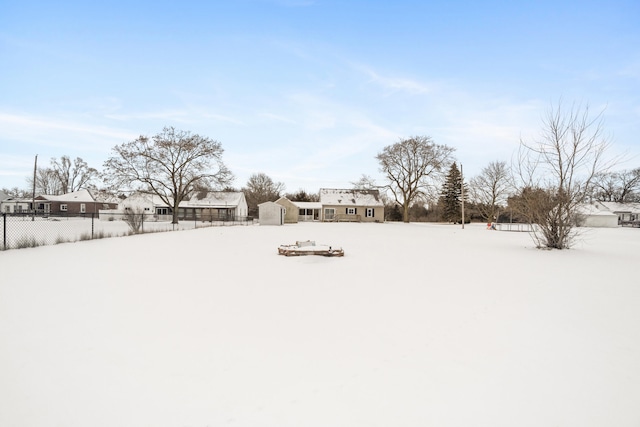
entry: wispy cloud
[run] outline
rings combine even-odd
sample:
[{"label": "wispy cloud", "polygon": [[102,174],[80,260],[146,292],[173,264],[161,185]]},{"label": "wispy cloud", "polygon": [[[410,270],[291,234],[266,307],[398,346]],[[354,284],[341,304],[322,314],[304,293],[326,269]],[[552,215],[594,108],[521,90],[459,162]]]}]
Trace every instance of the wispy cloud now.
[{"label": "wispy cloud", "polygon": [[619,74],[621,76],[635,79],[640,80],[640,60],[639,60],[629,64],[620,71]]},{"label": "wispy cloud", "polygon": [[43,117],[5,113],[0,112],[0,123],[5,133],[10,133],[15,136],[22,135],[27,136],[35,132],[42,133],[52,131],[56,131],[68,132],[76,134],[88,134],[102,137],[118,139],[128,139],[132,137],[131,133],[126,131],[118,130],[102,126],[91,126],[84,124],[71,121],[62,120],[57,118]]},{"label": "wispy cloud", "polygon": [[313,6],[317,2],[314,0],[265,0],[268,2],[274,4],[278,6],[287,7],[306,7]]},{"label": "wispy cloud", "polygon": [[416,95],[431,93],[440,87],[439,85],[426,83],[405,77],[384,76],[369,67],[360,65],[355,65],[354,67],[369,77],[367,82],[375,84],[387,90],[394,92],[404,92],[409,94]]},{"label": "wispy cloud", "polygon": [[155,111],[132,113],[111,114],[107,114],[103,117],[114,120],[121,121],[157,120],[163,120],[172,123],[174,122],[187,123],[191,121],[188,111],[182,110],[167,110],[163,111]]},{"label": "wispy cloud", "polygon": [[266,119],[270,121],[272,121],[291,124],[295,124],[297,122],[296,121],[290,118],[285,116],[272,113],[260,113],[259,112],[258,117]]},{"label": "wispy cloud", "polygon": [[213,113],[205,113],[201,116],[206,119],[212,119],[218,121],[232,124],[237,125],[244,125],[244,123],[240,120],[229,116]]}]

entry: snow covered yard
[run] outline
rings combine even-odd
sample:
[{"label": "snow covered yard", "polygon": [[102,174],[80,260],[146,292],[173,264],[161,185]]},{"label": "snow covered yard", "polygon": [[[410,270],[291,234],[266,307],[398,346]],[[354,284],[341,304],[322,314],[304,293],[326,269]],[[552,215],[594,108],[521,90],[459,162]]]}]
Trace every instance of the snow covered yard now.
[{"label": "snow covered yard", "polygon": [[[453,226],[426,224],[330,224],[304,223],[280,227],[226,227],[98,240],[0,252],[0,426],[248,426],[618,426],[639,426],[640,422],[640,288],[637,271],[640,249],[639,229],[590,229],[576,248],[568,251],[536,251],[528,234],[488,231],[483,225]],[[344,258],[278,256],[277,246],[307,239],[344,248]]]}]

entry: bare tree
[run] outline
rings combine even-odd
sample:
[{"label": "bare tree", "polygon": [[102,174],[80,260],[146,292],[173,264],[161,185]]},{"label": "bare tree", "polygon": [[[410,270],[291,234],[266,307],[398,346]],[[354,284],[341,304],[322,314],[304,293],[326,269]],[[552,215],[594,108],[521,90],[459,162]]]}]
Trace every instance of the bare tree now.
[{"label": "bare tree", "polygon": [[396,202],[403,207],[403,222],[409,222],[409,209],[413,203],[428,196],[434,196],[437,192],[437,186],[433,183],[441,178],[444,170],[451,162],[454,149],[445,145],[435,144],[429,136],[416,136],[406,139],[402,139],[393,145],[387,146],[376,157],[380,164],[380,168],[389,182],[385,187],[391,192]]},{"label": "bare tree", "polygon": [[152,137],[141,136],[136,140],[113,147],[113,155],[105,163],[105,181],[119,190],[135,190],[157,195],[165,203],[172,208],[173,223],[178,223],[179,205],[181,201],[188,199],[196,187],[222,187],[232,182],[233,176],[222,161],[223,150],[219,142],[185,131],[177,130],[172,127],[165,127],[162,132]]},{"label": "bare tree", "polygon": [[625,170],[618,172],[604,173],[600,173],[595,176],[593,182],[593,196],[598,200],[603,201],[624,203],[634,201],[639,198],[640,186],[640,167],[633,170]]},{"label": "bare tree", "polygon": [[284,183],[280,182],[275,182],[268,176],[264,173],[257,173],[250,176],[246,186],[242,190],[245,194],[250,215],[258,216],[258,205],[264,202],[277,200],[285,189]]},{"label": "bare tree", "polygon": [[573,105],[566,110],[560,102],[556,109],[552,107],[543,119],[541,137],[530,144],[521,140],[516,166],[519,185],[518,203],[514,203],[521,215],[535,225],[532,235],[538,247],[563,249],[571,247],[574,238],[579,204],[583,202],[597,173],[606,172],[612,163],[606,160],[605,153],[610,144],[603,134],[602,112],[591,118],[588,106]]},{"label": "bare tree", "polygon": [[295,193],[289,193],[285,194],[286,198],[292,201],[309,202],[319,202],[319,193],[309,193],[304,189],[298,189]]},{"label": "bare tree", "polygon": [[[70,157],[65,155],[61,157],[59,161],[55,158],[51,158],[51,167],[38,168],[36,172],[36,183],[35,188],[37,193],[57,195],[77,191],[81,189],[90,187],[98,175],[98,171],[94,168],[90,167],[82,158],[78,157],[72,162]],[[26,179],[29,187],[33,188],[33,176]]]},{"label": "bare tree", "polygon": [[505,161],[494,161],[482,169],[480,174],[470,180],[470,198],[476,205],[479,212],[486,221],[496,221],[499,214],[499,209],[506,205],[508,195],[511,188],[510,183],[510,172]]},{"label": "bare tree", "polygon": [[141,234],[144,221],[144,211],[140,207],[136,208],[125,208],[123,216],[123,221],[129,226],[131,233],[136,234]]},{"label": "bare tree", "polygon": [[[35,192],[39,194],[45,194],[54,195],[61,194],[60,183],[57,176],[52,168],[44,168],[38,167],[35,176]],[[29,188],[34,188],[33,177],[32,175],[26,179]]]},{"label": "bare tree", "polygon": [[376,184],[375,179],[366,174],[362,174],[360,178],[356,181],[351,183],[354,189],[360,190],[364,190],[379,189],[380,187]]},{"label": "bare tree", "polygon": [[89,167],[87,163],[82,158],[78,157],[71,161],[70,157],[65,155],[61,157],[59,162],[55,157],[51,159],[52,170],[56,177],[59,183],[61,193],[65,193],[74,192],[86,187],[98,176],[98,172],[95,168]]},{"label": "bare tree", "polygon": [[5,193],[8,197],[23,198],[29,197],[31,193],[27,190],[17,187],[7,188],[5,187],[0,190],[0,192]]}]

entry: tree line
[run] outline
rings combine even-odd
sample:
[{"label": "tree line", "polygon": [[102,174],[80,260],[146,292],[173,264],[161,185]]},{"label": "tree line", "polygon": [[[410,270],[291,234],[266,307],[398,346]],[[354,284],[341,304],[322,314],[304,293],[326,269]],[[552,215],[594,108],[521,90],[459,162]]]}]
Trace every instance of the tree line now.
[{"label": "tree line", "polygon": [[[589,200],[625,202],[640,201],[640,169],[611,171],[616,162],[605,156],[610,143],[604,135],[602,114],[591,115],[588,106],[574,105],[567,107],[561,104],[550,109],[542,121],[540,138],[530,141],[520,140],[519,148],[511,165],[504,160],[494,160],[484,167],[478,175],[465,180],[461,164],[456,160],[454,147],[436,143],[430,136],[410,136],[385,147],[376,156],[384,182],[379,184],[365,173],[351,185],[356,189],[379,189],[385,203],[387,219],[407,222],[419,220],[442,221],[456,223],[477,220],[491,222],[500,220],[507,212],[512,219],[538,225],[533,237],[540,247],[569,248],[573,236],[578,205]],[[37,168],[35,178],[28,179],[29,186],[41,194],[62,194],[85,188],[97,190],[100,177],[103,190],[118,194],[140,191],[157,195],[173,210],[176,223],[179,203],[200,191],[231,190],[234,177],[222,160],[223,151],[221,143],[210,138],[166,126],[162,131],[152,137],[143,136],[114,147],[110,157],[104,162],[102,174],[78,157],[72,160],[69,156],[52,158],[48,166]],[[245,193],[250,215],[257,215],[257,206],[266,201],[273,201],[282,196],[295,201],[317,201],[317,194],[310,194],[302,189],[292,193],[285,193],[285,183],[275,181],[263,172],[252,174],[241,190]],[[7,195],[26,196],[32,192],[15,189],[2,189]],[[462,218],[462,203],[468,208]]]}]

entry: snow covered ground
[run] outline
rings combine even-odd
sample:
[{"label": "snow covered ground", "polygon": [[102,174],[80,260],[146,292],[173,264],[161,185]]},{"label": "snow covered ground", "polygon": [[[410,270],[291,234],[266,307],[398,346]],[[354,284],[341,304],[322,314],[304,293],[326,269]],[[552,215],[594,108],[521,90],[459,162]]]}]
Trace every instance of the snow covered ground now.
[{"label": "snow covered ground", "polygon": [[[483,225],[451,226],[428,224],[330,224],[309,223],[277,227],[258,226],[214,228],[98,240],[0,252],[0,426],[122,427],[299,426],[640,426],[640,229],[588,229],[575,249],[564,251],[537,251],[526,233],[487,231]],[[307,239],[344,248],[344,258],[277,256],[277,246]]]}]

